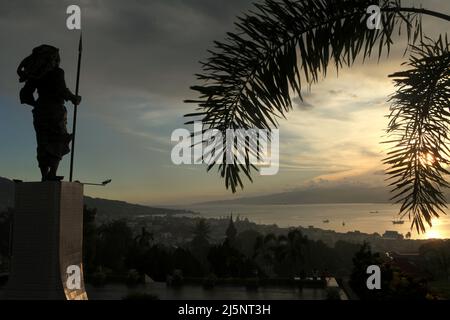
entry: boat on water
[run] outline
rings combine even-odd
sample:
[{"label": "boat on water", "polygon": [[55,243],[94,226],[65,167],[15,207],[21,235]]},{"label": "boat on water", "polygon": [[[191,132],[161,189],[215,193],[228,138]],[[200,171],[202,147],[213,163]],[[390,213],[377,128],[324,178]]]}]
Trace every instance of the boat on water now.
[{"label": "boat on water", "polygon": [[327,218],[326,220],[323,220],[323,223],[328,224],[330,222]]},{"label": "boat on water", "polygon": [[395,225],[400,225],[404,224],[405,221],[403,220],[394,220],[391,222]]},{"label": "boat on water", "polygon": [[379,213],[379,211],[371,211],[369,212],[374,214],[375,213]]}]

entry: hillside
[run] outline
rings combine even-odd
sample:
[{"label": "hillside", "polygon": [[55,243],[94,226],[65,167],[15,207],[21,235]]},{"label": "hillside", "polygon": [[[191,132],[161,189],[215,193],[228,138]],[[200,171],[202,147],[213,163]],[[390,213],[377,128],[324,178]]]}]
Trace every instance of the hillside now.
[{"label": "hillside", "polygon": [[306,188],[287,192],[270,194],[262,196],[248,197],[244,197],[232,200],[208,202],[200,204],[218,204],[223,205],[227,204],[266,205],[300,204],[340,203],[385,203],[389,202],[390,196],[388,190],[382,187],[340,186],[342,187],[326,188]]},{"label": "hillside", "polygon": [[[84,203],[90,208],[97,208],[98,214],[112,218],[119,218],[140,215],[152,215],[167,214],[171,215],[193,213],[193,212],[185,210],[178,210],[155,207],[143,206],[145,205],[132,204],[122,201],[93,198],[86,196],[84,199]],[[14,207],[14,183],[8,179],[0,177],[0,211],[1,211],[9,207]]]},{"label": "hillside", "polygon": [[147,215],[154,215],[167,214],[171,215],[182,214],[193,214],[193,211],[183,210],[177,210],[164,208],[144,206],[145,205],[131,204],[123,201],[102,199],[98,198],[93,198],[85,196],[84,201],[85,205],[90,208],[97,208],[97,212],[102,215],[105,215],[111,218],[117,218],[130,216]]}]

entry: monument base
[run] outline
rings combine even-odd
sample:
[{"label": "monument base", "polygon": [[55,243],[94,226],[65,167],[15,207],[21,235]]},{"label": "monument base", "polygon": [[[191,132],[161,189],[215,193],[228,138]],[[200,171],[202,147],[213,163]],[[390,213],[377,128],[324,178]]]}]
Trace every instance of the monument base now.
[{"label": "monument base", "polygon": [[38,182],[34,183],[15,183],[15,206],[13,230],[13,245],[10,277],[6,289],[6,299],[55,300],[65,299],[70,300],[86,300],[87,296],[84,286],[82,258],[83,214],[83,185],[79,183],[59,182]]}]

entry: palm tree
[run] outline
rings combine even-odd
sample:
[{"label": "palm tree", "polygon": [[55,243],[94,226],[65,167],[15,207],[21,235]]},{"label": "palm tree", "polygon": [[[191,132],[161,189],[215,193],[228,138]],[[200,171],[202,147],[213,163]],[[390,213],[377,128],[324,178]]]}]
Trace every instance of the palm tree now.
[{"label": "palm tree", "polygon": [[[395,136],[389,141],[396,144],[385,161],[391,168],[388,172],[392,179],[392,186],[395,200],[403,204],[399,213],[411,215],[413,227],[420,231],[425,231],[424,220],[431,226],[431,218],[446,206],[441,188],[448,186],[442,176],[448,172],[444,169],[447,137],[444,130],[450,122],[450,114],[442,108],[449,105],[449,44],[446,37],[434,42],[430,39],[424,40],[422,29],[422,16],[427,15],[450,22],[450,16],[423,8],[403,7],[400,0],[266,0],[259,4],[255,4],[256,10],[239,18],[236,31],[229,34],[225,42],[215,42],[215,47],[206,61],[202,62],[203,72],[196,76],[203,84],[191,87],[200,95],[198,99],[185,102],[198,104],[197,112],[185,115],[191,119],[187,124],[200,120],[203,125],[203,130],[214,129],[221,133],[224,140],[220,151],[211,149],[209,156],[213,159],[208,165],[207,172],[216,167],[225,182],[225,186],[235,192],[238,187],[243,188],[242,173],[252,182],[252,174],[259,169],[249,160],[255,156],[262,156],[258,145],[246,143],[240,148],[228,147],[226,140],[227,129],[272,129],[278,127],[278,119],[284,118],[292,108],[291,94],[297,94],[302,100],[302,88],[317,82],[320,76],[326,76],[330,64],[338,70],[353,65],[357,57],[361,57],[363,61],[375,54],[379,60],[385,52],[388,57],[395,33],[404,32],[409,44],[405,51],[413,52],[410,62],[411,70],[393,75],[398,86],[398,93],[392,97],[391,120],[387,133]],[[367,25],[367,8],[375,4],[379,5],[381,29],[370,29]],[[233,150],[231,164],[226,158],[229,150]],[[207,144],[211,137],[204,137]]]},{"label": "palm tree", "polygon": [[259,236],[256,241],[254,248],[254,253],[253,260],[260,262],[260,266],[266,274],[270,275],[274,275],[273,266],[276,261],[275,254],[277,246],[277,242],[278,238],[272,232],[264,236]]},{"label": "palm tree", "polygon": [[438,277],[441,277],[446,280],[449,280],[450,268],[450,242],[446,240],[439,241],[428,243],[424,245],[420,248],[420,252],[422,256],[424,256],[430,269],[437,268]]},{"label": "palm tree", "polygon": [[193,238],[189,245],[192,253],[205,267],[207,264],[207,255],[210,248],[210,233],[211,231],[210,226],[206,220],[203,218],[198,220],[198,221],[193,229]]},{"label": "palm tree", "polygon": [[298,276],[300,273],[302,265],[305,259],[305,250],[308,243],[307,237],[303,235],[301,231],[297,229],[288,232],[287,237],[283,236],[279,236],[279,247],[277,248],[279,256],[281,261],[286,261],[291,270],[290,271],[291,276]]},{"label": "palm tree", "polygon": [[255,244],[255,253],[253,258],[261,263],[261,266],[267,274],[272,274],[275,265],[288,268],[287,272],[292,276],[300,274],[302,264],[305,259],[305,250],[308,243],[307,237],[302,234],[300,230],[296,229],[291,231],[287,235],[282,235],[276,236],[271,233],[264,236],[259,236]]},{"label": "palm tree", "polygon": [[146,227],[142,227],[141,229],[141,233],[134,238],[134,242],[136,246],[137,247],[145,249],[149,248],[151,243],[154,239],[154,237],[153,233],[147,231]]},{"label": "palm tree", "polygon": [[194,241],[195,240],[202,242],[208,242],[210,239],[209,235],[211,231],[210,230],[210,226],[206,220],[206,219],[201,218],[196,224],[193,230],[194,237]]}]

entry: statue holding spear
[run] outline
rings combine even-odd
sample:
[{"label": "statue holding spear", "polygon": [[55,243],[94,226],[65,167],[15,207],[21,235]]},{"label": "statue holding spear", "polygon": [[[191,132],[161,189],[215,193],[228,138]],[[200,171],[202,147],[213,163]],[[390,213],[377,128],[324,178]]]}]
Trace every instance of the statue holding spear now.
[{"label": "statue holding spear", "polygon": [[[33,49],[32,53],[21,62],[17,70],[20,82],[26,83],[20,91],[20,101],[33,107],[33,122],[36,133],[37,147],[37,158],[43,181],[60,181],[65,177],[57,175],[58,166],[63,156],[70,152],[69,144],[72,140],[72,150],[70,180],[72,180],[73,172],[73,153],[75,138],[77,106],[81,103],[81,97],[78,95],[82,45],[80,36],[77,75],[76,93],[74,94],[67,88],[63,69],[60,68],[60,57],[58,48],[44,44]],[[65,101],[70,101],[75,105],[74,120],[74,129],[72,135],[67,132],[67,110],[64,105]],[[34,98],[34,91],[37,91],[38,99]]]}]

